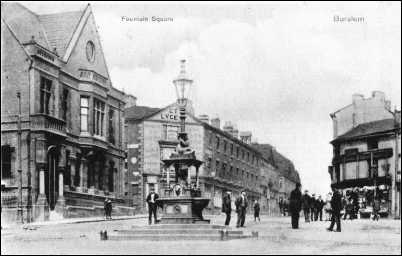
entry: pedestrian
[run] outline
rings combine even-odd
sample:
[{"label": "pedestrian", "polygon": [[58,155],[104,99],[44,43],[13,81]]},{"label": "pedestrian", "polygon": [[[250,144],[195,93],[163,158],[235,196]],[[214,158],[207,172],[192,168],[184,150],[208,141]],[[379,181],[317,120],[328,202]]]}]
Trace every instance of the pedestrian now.
[{"label": "pedestrian", "polygon": [[373,218],[371,219],[378,221],[379,219],[380,203],[379,197],[377,196],[376,196],[373,202]]},{"label": "pedestrian", "polygon": [[305,189],[304,194],[302,197],[302,206],[305,219],[305,222],[310,222],[309,212],[310,210],[310,196],[308,194],[308,190],[306,190]]},{"label": "pedestrian", "polygon": [[322,199],[321,195],[319,195],[318,202],[318,210],[319,220],[322,221],[323,221],[322,215],[323,217],[323,211],[325,204],[324,200]]},{"label": "pedestrian", "polygon": [[108,198],[106,197],[104,201],[104,219],[107,220],[108,218]]},{"label": "pedestrian", "polygon": [[260,206],[257,200],[255,200],[253,208],[254,208],[254,221],[256,222],[257,217],[258,219],[259,223],[260,222],[260,218],[259,216],[260,210]]},{"label": "pedestrian", "polygon": [[223,196],[222,205],[222,212],[226,214],[225,225],[225,226],[229,226],[231,218],[231,193],[230,191],[226,191],[225,195]]},{"label": "pedestrian", "polygon": [[283,209],[284,216],[287,216],[288,214],[289,208],[289,204],[287,200],[284,200]]},{"label": "pedestrian", "polygon": [[284,216],[283,205],[283,198],[280,198],[279,203],[279,207],[281,216]]},{"label": "pedestrian", "polygon": [[245,220],[247,207],[248,207],[248,202],[245,191],[242,191],[240,196],[237,198],[235,203],[237,215],[237,223],[236,227],[244,227]]},{"label": "pedestrian", "polygon": [[331,203],[332,193],[330,193],[332,192],[328,193],[326,198],[324,212],[325,210],[326,216],[326,221],[330,221],[331,219],[331,214],[332,210],[331,207]]},{"label": "pedestrian", "polygon": [[333,190],[333,195],[331,201],[331,207],[332,211],[331,222],[330,227],[326,230],[330,231],[334,231],[333,230],[335,224],[335,222],[337,227],[336,232],[341,232],[341,221],[340,214],[342,207],[342,199],[340,194],[334,187]]},{"label": "pedestrian", "polygon": [[154,189],[151,189],[151,191],[148,195],[146,199],[146,201],[148,204],[148,211],[149,215],[148,220],[150,226],[152,223],[152,214],[154,217],[154,224],[158,223],[157,222],[157,205],[156,201],[159,197],[159,196],[155,191]]},{"label": "pedestrian", "polygon": [[302,195],[300,189],[301,189],[301,185],[302,184],[298,183],[296,184],[296,188],[291,192],[289,200],[289,210],[291,215],[291,219],[292,229],[298,229],[299,223],[299,214],[301,210],[302,206]]},{"label": "pedestrian", "polygon": [[310,212],[310,220],[313,221],[314,221],[315,213],[315,194],[312,194],[312,197],[311,195],[309,204]]}]

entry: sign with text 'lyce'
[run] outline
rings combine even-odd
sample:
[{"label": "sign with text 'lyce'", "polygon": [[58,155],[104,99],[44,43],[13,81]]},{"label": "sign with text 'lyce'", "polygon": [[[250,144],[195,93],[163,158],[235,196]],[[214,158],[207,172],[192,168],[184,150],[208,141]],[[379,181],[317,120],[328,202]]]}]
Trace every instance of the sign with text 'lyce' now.
[{"label": "sign with text 'lyce'", "polygon": [[179,121],[179,112],[177,108],[175,107],[169,107],[164,111],[160,113],[160,117],[162,120],[173,121]]}]

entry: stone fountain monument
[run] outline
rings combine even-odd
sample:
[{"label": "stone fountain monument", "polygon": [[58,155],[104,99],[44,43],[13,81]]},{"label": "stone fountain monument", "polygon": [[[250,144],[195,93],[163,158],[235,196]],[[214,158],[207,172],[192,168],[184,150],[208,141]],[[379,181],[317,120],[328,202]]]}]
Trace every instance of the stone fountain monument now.
[{"label": "stone fountain monument", "polygon": [[[165,195],[158,199],[157,203],[163,207],[163,214],[161,220],[161,224],[168,224],[209,223],[209,220],[205,220],[202,215],[202,211],[208,204],[211,199],[202,197],[201,191],[199,187],[199,168],[203,162],[197,159],[194,151],[190,146],[188,136],[185,130],[186,110],[188,99],[188,94],[193,81],[187,77],[185,69],[185,60],[181,60],[181,70],[179,76],[173,82],[176,88],[177,98],[177,102],[179,107],[180,127],[180,131],[178,134],[178,144],[174,153],[170,155],[169,159],[162,160],[167,170],[174,166],[175,174],[175,183],[172,187],[168,187],[165,191]],[[192,183],[190,168],[195,168],[195,183]]]}]

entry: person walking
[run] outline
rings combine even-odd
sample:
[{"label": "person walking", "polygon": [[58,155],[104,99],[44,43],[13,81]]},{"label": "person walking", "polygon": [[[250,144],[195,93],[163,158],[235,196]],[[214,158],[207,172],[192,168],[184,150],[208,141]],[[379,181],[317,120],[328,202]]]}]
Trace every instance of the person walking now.
[{"label": "person walking", "polygon": [[104,219],[107,220],[108,216],[108,198],[106,197],[104,201]]},{"label": "person walking", "polygon": [[379,218],[380,205],[380,201],[378,197],[379,196],[376,196],[373,202],[373,222],[374,220],[378,221],[380,217]]},{"label": "person walking", "polygon": [[296,184],[296,188],[291,192],[289,200],[289,210],[291,215],[291,219],[292,229],[298,229],[299,227],[299,216],[302,206],[302,195],[300,189],[301,189],[301,185],[302,184],[298,183]]},{"label": "person walking", "polygon": [[324,200],[322,199],[321,195],[319,195],[318,202],[318,212],[319,220],[322,221],[323,221],[322,217],[323,215],[323,211],[325,204]]},{"label": "person walking", "polygon": [[154,224],[158,223],[157,222],[157,205],[156,201],[159,197],[159,196],[155,191],[153,188],[150,193],[148,195],[146,199],[146,201],[148,205],[148,210],[149,216],[148,221],[149,219],[149,225],[153,224],[152,223],[152,214],[154,217]]},{"label": "person walking", "polygon": [[248,207],[248,202],[245,191],[242,191],[240,196],[236,199],[235,203],[237,215],[237,223],[236,227],[244,227],[245,220],[247,207]]},{"label": "person walking", "polygon": [[302,206],[305,219],[305,223],[310,222],[309,212],[310,210],[310,196],[308,194],[308,190],[306,190],[305,189],[304,194],[302,197]]},{"label": "person walking", "polygon": [[225,225],[225,226],[229,226],[231,218],[231,193],[230,191],[226,191],[225,195],[223,196],[222,205],[222,212],[226,214]]},{"label": "person walking", "polygon": [[331,204],[332,193],[330,193],[332,192],[328,193],[326,197],[325,206],[324,210],[326,214],[326,221],[330,221],[331,219],[331,211],[332,213]]},{"label": "person walking", "polygon": [[282,216],[284,216],[283,205],[284,201],[283,203],[283,198],[280,198],[279,203],[279,208],[281,217]]},{"label": "person walking", "polygon": [[331,201],[332,214],[331,219],[331,223],[329,228],[326,229],[329,231],[333,231],[333,229],[336,222],[337,227],[336,232],[341,232],[341,221],[340,214],[342,207],[342,198],[339,192],[334,188],[333,189],[333,195]]},{"label": "person walking", "polygon": [[260,216],[259,218],[260,209],[260,205],[257,200],[255,200],[253,208],[254,208],[254,219],[255,223],[258,217],[258,221],[260,222]]},{"label": "person walking", "polygon": [[312,223],[314,221],[315,213],[315,194],[312,194],[312,197],[311,195],[309,204],[310,212],[310,219]]}]

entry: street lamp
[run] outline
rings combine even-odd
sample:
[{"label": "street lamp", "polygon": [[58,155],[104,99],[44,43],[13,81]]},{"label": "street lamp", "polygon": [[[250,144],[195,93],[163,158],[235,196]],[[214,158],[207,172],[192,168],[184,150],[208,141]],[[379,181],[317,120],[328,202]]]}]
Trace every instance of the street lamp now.
[{"label": "street lamp", "polygon": [[177,78],[173,80],[173,83],[175,87],[176,91],[177,101],[179,108],[179,113],[181,124],[180,128],[181,126],[180,132],[182,133],[186,132],[185,131],[186,107],[188,102],[189,95],[190,93],[193,80],[189,79],[187,76],[185,68],[185,62],[184,58],[181,62],[180,68],[181,68],[180,72]]},{"label": "street lamp", "polygon": [[22,173],[21,160],[22,162],[21,153],[21,137],[22,133],[21,124],[21,93],[17,92],[18,105],[19,109],[18,116],[18,125],[17,123],[18,129],[18,156],[18,169],[17,169],[19,177],[18,189],[19,195],[17,213],[18,219],[20,219],[21,223],[24,223],[23,217],[23,213],[22,192]]}]

